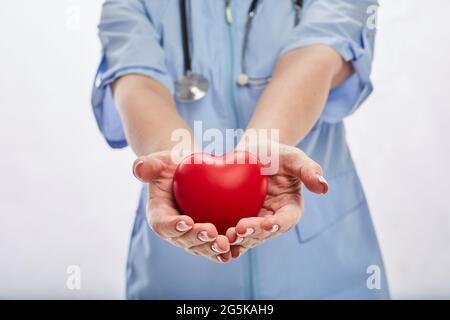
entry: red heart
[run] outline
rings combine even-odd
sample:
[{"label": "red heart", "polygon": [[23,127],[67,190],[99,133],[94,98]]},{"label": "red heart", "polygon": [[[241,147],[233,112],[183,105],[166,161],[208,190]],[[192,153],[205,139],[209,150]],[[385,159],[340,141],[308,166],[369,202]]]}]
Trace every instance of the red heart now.
[{"label": "red heart", "polygon": [[236,225],[241,218],[257,216],[263,204],[267,191],[267,176],[260,173],[262,166],[257,157],[248,152],[235,151],[223,156],[215,156],[204,153],[194,153],[184,159],[177,167],[173,179],[173,190],[176,201],[181,212],[193,218],[195,223],[213,223],[220,234],[225,234],[227,229]]}]

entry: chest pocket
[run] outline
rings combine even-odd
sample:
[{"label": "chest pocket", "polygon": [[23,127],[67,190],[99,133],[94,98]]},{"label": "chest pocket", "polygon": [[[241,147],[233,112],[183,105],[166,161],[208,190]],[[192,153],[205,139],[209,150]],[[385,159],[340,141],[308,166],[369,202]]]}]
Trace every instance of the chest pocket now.
[{"label": "chest pocket", "polygon": [[304,215],[296,227],[297,236],[300,242],[310,241],[321,234],[325,230],[334,224],[339,222],[344,216],[358,211],[365,203],[365,196],[354,166],[352,158],[347,146],[345,134],[345,128],[343,123],[327,123],[320,122],[314,128],[305,138],[298,147],[307,153],[310,157],[321,165],[323,169],[329,185],[329,190],[327,194],[322,195],[313,194],[303,187],[304,203]]},{"label": "chest pocket", "polygon": [[329,192],[325,195],[316,195],[306,191],[304,195],[305,206],[304,215],[296,227],[297,236],[301,243],[309,241],[315,238],[328,228],[338,222],[346,215],[356,212],[366,201],[359,179],[355,171],[352,171],[327,179],[329,186]]}]

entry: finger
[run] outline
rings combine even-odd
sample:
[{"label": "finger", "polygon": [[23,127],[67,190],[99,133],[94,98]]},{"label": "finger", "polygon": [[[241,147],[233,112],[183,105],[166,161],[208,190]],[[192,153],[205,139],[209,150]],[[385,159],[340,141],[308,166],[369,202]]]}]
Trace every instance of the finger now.
[{"label": "finger", "polygon": [[[224,254],[213,256],[204,256],[200,254],[200,255],[201,256],[213,262],[221,264],[224,264],[232,260],[230,253],[226,253]],[[199,255],[199,254],[195,254],[198,255]],[[225,258],[224,256],[225,254]]]},{"label": "finger", "polygon": [[230,243],[230,250],[231,256],[234,260],[238,258],[248,250],[240,244],[244,243],[244,238],[237,235],[235,227],[232,227],[227,230],[226,235]]},{"label": "finger", "polygon": [[[231,260],[231,255],[229,258],[228,256],[222,257],[222,255],[211,256],[205,255],[195,249],[186,249],[187,252],[193,255],[202,257],[213,262],[223,264],[221,263],[225,263]],[[223,255],[227,255],[227,253],[223,254]]]},{"label": "finger", "polygon": [[238,236],[243,238],[259,236],[258,235],[262,230],[260,225],[264,218],[260,217],[253,217],[249,218],[244,218],[240,220],[237,224],[235,229]]},{"label": "finger", "polygon": [[[259,217],[255,218],[246,218],[241,220],[236,227],[237,236],[244,238],[238,245],[247,249],[252,248],[263,243],[268,237],[273,236],[263,229],[261,224],[266,219],[263,217]],[[249,230],[253,230],[255,231],[249,234]],[[242,230],[246,230],[244,235],[242,232],[245,232]]]},{"label": "finger", "polygon": [[210,247],[214,253],[215,252],[216,254],[220,254],[228,252],[230,249],[230,245],[227,237],[223,235],[219,235],[216,240]]},{"label": "finger", "polygon": [[246,250],[253,248],[262,244],[268,239],[273,236],[275,235],[271,234],[267,234],[269,233],[265,231],[259,235],[258,238],[254,238],[250,237],[242,242],[240,246]]},{"label": "finger", "polygon": [[249,237],[240,244],[243,247],[247,249],[252,248],[263,243],[268,240],[280,234],[288,231],[297,224],[303,212],[301,204],[288,204],[279,209],[274,215],[268,216],[262,221],[261,226],[262,231],[259,233],[257,237]]},{"label": "finger", "polygon": [[217,255],[217,257],[216,257],[220,262],[225,263],[229,262],[232,259],[231,252],[229,251],[223,254]]},{"label": "finger", "polygon": [[282,161],[282,165],[285,172],[291,175],[298,177],[311,192],[318,193],[327,193],[328,189],[328,184],[323,175],[323,171],[320,165],[307,156],[304,152],[297,148],[293,147],[289,147],[288,151],[283,154],[284,159]]},{"label": "finger", "polygon": [[265,208],[261,208],[260,212],[258,214],[259,217],[264,217],[268,215],[273,215],[274,213],[273,211],[269,210],[268,210]]},{"label": "finger", "polygon": [[165,239],[170,238],[178,237],[184,234],[192,229],[194,225],[194,221],[191,217],[184,215],[177,215],[169,214],[168,212],[170,209],[165,210],[163,206],[151,210],[149,214],[148,222],[151,229],[159,236]]},{"label": "finger", "polygon": [[235,227],[232,227],[227,230],[226,235],[231,246],[235,246],[240,244],[244,239],[245,238],[237,236],[236,230]]},{"label": "finger", "polygon": [[139,180],[143,182],[149,182],[160,175],[161,172],[164,168],[164,161],[161,159],[166,156],[166,152],[162,152],[153,153],[147,156],[144,156],[137,158],[133,164],[133,173],[135,177]]},{"label": "finger", "polygon": [[216,228],[213,224],[209,223],[196,223],[191,230],[177,237],[172,239],[176,243],[183,247],[188,248],[194,247],[206,243],[210,243],[214,241],[218,237],[218,232]]},{"label": "finger", "polygon": [[196,246],[189,248],[188,251],[194,251],[203,256],[214,257],[218,255],[223,254],[227,252],[229,252],[230,248],[229,242],[227,237],[222,235],[218,235],[216,239],[213,243],[206,243]]},{"label": "finger", "polygon": [[278,233],[282,233],[288,231],[297,224],[301,217],[303,211],[300,205],[296,204],[288,204],[279,209],[274,215],[265,217],[264,221],[260,224],[265,233],[266,232],[265,236],[267,237]]}]

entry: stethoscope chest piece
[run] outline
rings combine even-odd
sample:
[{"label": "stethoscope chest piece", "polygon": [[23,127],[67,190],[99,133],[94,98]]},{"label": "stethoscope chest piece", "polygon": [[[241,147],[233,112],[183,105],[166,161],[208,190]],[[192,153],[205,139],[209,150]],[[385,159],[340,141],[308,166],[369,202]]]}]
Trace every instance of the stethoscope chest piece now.
[{"label": "stethoscope chest piece", "polygon": [[175,97],[178,101],[183,102],[192,102],[197,101],[203,98],[206,94],[208,90],[209,86],[209,81],[203,75],[187,71],[184,75],[179,78],[175,83]]}]

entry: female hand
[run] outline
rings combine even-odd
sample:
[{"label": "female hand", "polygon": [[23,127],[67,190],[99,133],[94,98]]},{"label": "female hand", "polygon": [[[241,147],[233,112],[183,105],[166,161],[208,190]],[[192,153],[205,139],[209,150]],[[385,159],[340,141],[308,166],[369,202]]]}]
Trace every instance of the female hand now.
[{"label": "female hand", "polygon": [[171,160],[170,151],[162,151],[138,158],[133,165],[133,172],[136,178],[144,182],[148,183],[148,193],[147,218],[150,228],[159,236],[174,245],[183,248],[188,252],[192,254],[202,256],[213,261],[223,263],[231,260],[230,245],[227,237],[222,235],[218,235],[218,231],[214,225],[210,223],[195,223],[189,216],[181,215],[177,209],[172,190],[172,182],[176,164]]},{"label": "female hand", "polygon": [[254,247],[273,237],[285,232],[294,227],[300,219],[303,213],[303,198],[301,192],[301,187],[302,183],[312,192],[320,194],[328,192],[328,185],[326,181],[323,177],[323,173],[321,167],[298,148],[286,145],[277,144],[279,147],[279,167],[277,173],[268,176],[268,192],[262,208],[258,217],[247,218],[241,219],[235,227],[229,228],[226,234],[231,244],[231,254],[233,258],[237,258],[249,249]]}]

